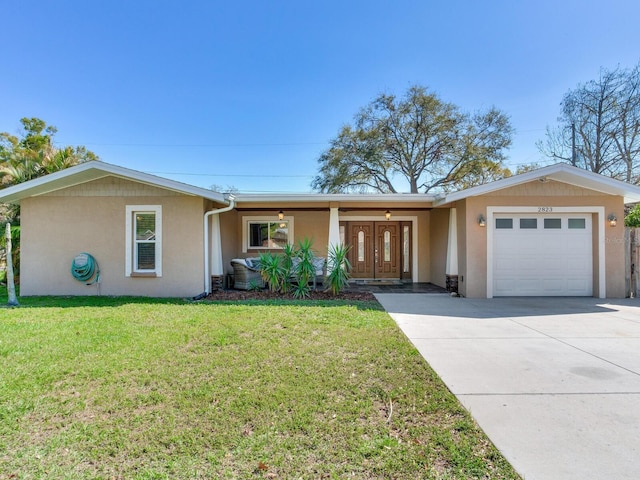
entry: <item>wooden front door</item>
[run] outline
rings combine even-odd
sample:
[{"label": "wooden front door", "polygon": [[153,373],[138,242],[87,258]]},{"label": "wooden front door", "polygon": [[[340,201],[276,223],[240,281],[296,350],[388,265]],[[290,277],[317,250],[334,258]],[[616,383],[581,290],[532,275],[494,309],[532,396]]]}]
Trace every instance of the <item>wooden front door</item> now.
[{"label": "wooden front door", "polygon": [[400,278],[400,264],[399,231],[400,229],[399,222],[375,222],[375,231],[376,247],[374,252],[375,268],[375,278]]},{"label": "wooden front door", "polygon": [[351,277],[365,279],[388,278],[401,279],[401,247],[400,222],[384,221],[379,222],[359,221],[346,222],[346,228],[348,233],[347,242],[351,247],[349,253],[349,258],[352,268]]}]

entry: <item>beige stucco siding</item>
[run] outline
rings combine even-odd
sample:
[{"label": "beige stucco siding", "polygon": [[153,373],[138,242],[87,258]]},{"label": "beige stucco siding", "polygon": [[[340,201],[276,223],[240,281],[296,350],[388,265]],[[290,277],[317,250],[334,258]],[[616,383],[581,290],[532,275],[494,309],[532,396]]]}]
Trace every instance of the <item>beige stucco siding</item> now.
[{"label": "beige stucco siding", "polygon": [[[293,219],[293,242],[296,243],[305,238],[313,240],[313,248],[316,254],[320,256],[326,256],[327,252],[329,221],[329,210],[325,211],[285,211],[285,217]],[[274,209],[273,212],[258,210],[244,210],[236,212],[234,221],[236,222],[234,229],[237,247],[231,250],[237,253],[235,256],[242,258],[256,256],[266,250],[260,249],[247,248],[246,252],[242,250],[243,242],[247,240],[242,235],[246,233],[245,223],[250,219],[258,219],[272,222],[277,221],[277,213],[279,209]],[[227,225],[231,226],[231,217]]]},{"label": "beige stucco siding", "polygon": [[431,209],[430,216],[430,225],[429,238],[430,248],[424,254],[429,253],[430,263],[430,282],[441,287],[446,287],[446,265],[448,242],[448,229],[450,212],[450,208]]},{"label": "beige stucco siding", "polygon": [[233,269],[231,268],[230,261],[234,258],[242,258],[241,249],[242,244],[241,233],[238,229],[241,215],[233,209],[231,211],[220,214],[220,222],[221,238],[223,262],[223,270],[225,274],[232,273]]},{"label": "beige stucco siding", "polygon": [[418,243],[416,251],[418,256],[418,261],[417,282],[432,282],[432,257],[431,232],[431,211],[412,211],[406,212],[407,216],[412,214],[417,217],[418,235]]},{"label": "beige stucco siding", "polygon": [[[319,208],[317,204],[307,206],[310,210],[297,210],[301,207],[296,204],[296,210],[287,210],[286,205],[279,204],[270,209],[266,205],[260,210],[247,209],[243,204],[242,210],[223,214],[221,220],[221,228],[226,232],[228,228],[234,227],[230,236],[235,239],[235,246],[227,239],[223,240],[223,257],[225,272],[231,272],[229,263],[232,258],[258,256],[263,249],[248,249],[244,252],[242,248],[245,231],[244,223],[250,218],[263,218],[275,221],[277,217],[277,212],[282,209],[286,217],[293,219],[294,237],[294,243],[305,238],[313,239],[313,247],[317,255],[326,257],[328,244],[330,211],[328,206]],[[418,267],[415,277],[418,282],[429,282],[431,278],[430,261],[430,213],[427,209],[421,210],[404,210],[400,207],[392,211],[392,220],[414,220],[417,227],[417,243],[414,250],[416,254]],[[369,219],[373,221],[385,221],[384,214],[386,207],[378,211],[356,210],[340,212],[340,221],[352,221],[356,219]],[[356,207],[350,204],[348,208],[372,208],[364,203]]]},{"label": "beige stucco siding", "polygon": [[[594,296],[599,296],[598,285],[598,244],[604,244],[605,256],[605,266],[606,296],[612,298],[625,297],[624,246],[624,202],[622,197],[607,195],[558,182],[531,182],[526,184],[481,196],[468,198],[457,203],[464,206],[464,216],[459,209],[458,217],[463,219],[463,227],[467,232],[458,231],[459,238],[463,237],[466,244],[466,259],[460,259],[460,276],[465,275],[465,281],[461,285],[461,293],[472,298],[481,298],[487,296],[487,231],[492,225],[483,228],[478,225],[477,219],[480,214],[487,216],[487,207],[525,206],[530,207],[604,207],[604,218],[597,219],[597,215],[593,214],[593,224],[594,246],[593,250],[594,282]],[[617,227],[610,227],[605,218],[611,213],[615,214],[619,220]],[[598,238],[599,222],[605,222],[604,239]]]},{"label": "beige stucco siding", "polygon": [[[203,240],[202,218],[204,207],[202,198],[170,193],[165,196],[159,195],[164,190],[143,186],[137,192],[147,192],[148,196],[89,196],[84,188],[74,187],[75,192],[64,191],[49,195],[25,199],[22,203],[21,258],[21,295],[128,295],[173,297],[192,296],[204,291]],[[162,205],[162,249],[163,269],[162,278],[125,277],[125,226],[127,205]],[[74,256],[83,251],[92,254],[98,262],[101,273],[100,287],[86,286],[71,277],[70,268]]]},{"label": "beige stucco siding", "polygon": [[106,177],[48,193],[46,197],[122,197],[181,196],[182,194],[172,191],[117,177],[109,176]]}]

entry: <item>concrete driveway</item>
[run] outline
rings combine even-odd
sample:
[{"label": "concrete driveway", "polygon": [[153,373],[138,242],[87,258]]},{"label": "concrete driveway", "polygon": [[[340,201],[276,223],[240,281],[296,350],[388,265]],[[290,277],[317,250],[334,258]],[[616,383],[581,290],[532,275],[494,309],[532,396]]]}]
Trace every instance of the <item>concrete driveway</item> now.
[{"label": "concrete driveway", "polygon": [[398,294],[376,294],[378,299],[444,382],[470,412],[497,447],[526,480],[559,479],[640,479],[640,303],[637,299],[603,300],[588,298],[506,298],[483,300],[452,298],[445,295]]}]

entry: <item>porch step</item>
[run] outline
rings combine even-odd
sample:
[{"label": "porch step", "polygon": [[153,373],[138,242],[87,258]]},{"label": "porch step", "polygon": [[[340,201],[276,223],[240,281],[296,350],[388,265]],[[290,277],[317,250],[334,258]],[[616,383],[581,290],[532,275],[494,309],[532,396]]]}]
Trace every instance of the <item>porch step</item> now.
[{"label": "porch step", "polygon": [[357,285],[370,285],[374,286],[379,285],[379,286],[388,285],[403,285],[403,282],[399,279],[365,279],[361,280],[354,280],[350,283]]}]

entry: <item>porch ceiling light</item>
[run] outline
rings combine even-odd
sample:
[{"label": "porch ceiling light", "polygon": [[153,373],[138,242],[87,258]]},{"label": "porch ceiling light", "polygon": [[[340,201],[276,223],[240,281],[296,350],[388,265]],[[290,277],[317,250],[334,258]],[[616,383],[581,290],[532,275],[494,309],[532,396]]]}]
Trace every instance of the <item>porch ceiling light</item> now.
[{"label": "porch ceiling light", "polygon": [[485,218],[481,213],[478,217],[478,225],[481,227],[485,227],[486,225],[486,220]]},{"label": "porch ceiling light", "polygon": [[282,221],[283,219],[284,221],[284,213],[281,209],[278,213],[278,220]]},{"label": "porch ceiling light", "polygon": [[608,216],[609,225],[612,227],[615,227],[617,224],[617,217],[613,213]]},{"label": "porch ceiling light", "polygon": [[390,220],[391,216],[391,214],[390,210],[388,210],[385,212],[385,216],[386,220]]}]

